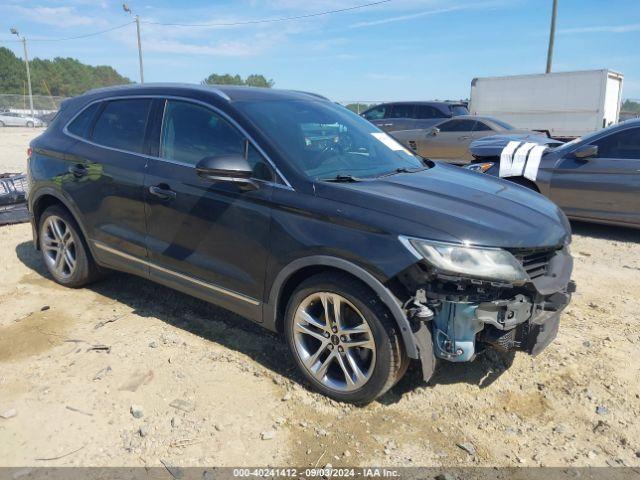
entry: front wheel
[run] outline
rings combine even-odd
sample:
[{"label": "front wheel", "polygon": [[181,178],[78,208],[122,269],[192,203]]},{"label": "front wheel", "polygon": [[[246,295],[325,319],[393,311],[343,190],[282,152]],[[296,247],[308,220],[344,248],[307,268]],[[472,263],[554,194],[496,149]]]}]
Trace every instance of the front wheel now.
[{"label": "front wheel", "polygon": [[405,370],[408,361],[395,323],[388,310],[376,295],[364,285],[349,276],[340,274],[322,274],[313,277],[302,283],[292,295],[287,308],[285,321],[287,341],[296,363],[303,374],[312,385],[323,394],[339,401],[358,403],[367,403],[382,395],[400,379]]},{"label": "front wheel", "polygon": [[28,128],[32,128],[34,127],[34,123],[30,121],[28,121],[26,125]]}]

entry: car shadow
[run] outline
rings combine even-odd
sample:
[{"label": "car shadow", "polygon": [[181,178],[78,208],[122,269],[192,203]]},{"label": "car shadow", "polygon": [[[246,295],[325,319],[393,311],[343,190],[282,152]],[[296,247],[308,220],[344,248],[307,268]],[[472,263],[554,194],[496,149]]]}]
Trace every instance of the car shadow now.
[{"label": "car shadow", "polygon": [[[100,295],[128,306],[132,312],[139,316],[156,318],[170,325],[237,352],[248,356],[266,369],[312,390],[292,360],[284,338],[243,317],[211,304],[139,277],[123,273],[113,273],[86,287]],[[440,362],[435,374],[428,383],[424,382],[419,362],[412,361],[407,374],[397,385],[379,399],[382,404],[390,404],[398,402],[404,394],[426,385],[432,387],[441,384],[470,383],[485,388],[508,368],[509,362],[494,358],[494,352],[481,355],[474,363],[460,364]],[[39,252],[34,249],[31,242],[23,242],[16,247],[16,255],[23,264],[40,276],[51,280]],[[140,348],[148,348],[146,341]]]},{"label": "car shadow", "polygon": [[607,225],[583,222],[572,220],[571,222],[572,232],[574,235],[578,235],[606,240],[626,242],[640,243],[640,230],[627,227]]}]

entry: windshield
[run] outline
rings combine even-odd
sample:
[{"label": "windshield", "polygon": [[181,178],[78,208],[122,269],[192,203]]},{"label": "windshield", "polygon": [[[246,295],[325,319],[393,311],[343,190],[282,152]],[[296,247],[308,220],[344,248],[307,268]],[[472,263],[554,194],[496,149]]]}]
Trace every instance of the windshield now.
[{"label": "windshield", "polygon": [[280,100],[274,101],[236,102],[237,107],[271,140],[286,159],[313,179],[331,179],[339,176],[374,177],[404,169],[426,168],[424,164],[415,156],[386,134],[361,117],[341,106],[325,101]]},{"label": "windshield", "polygon": [[469,115],[469,112],[466,106],[462,105],[452,105],[451,108],[451,112],[453,116],[465,115]]}]

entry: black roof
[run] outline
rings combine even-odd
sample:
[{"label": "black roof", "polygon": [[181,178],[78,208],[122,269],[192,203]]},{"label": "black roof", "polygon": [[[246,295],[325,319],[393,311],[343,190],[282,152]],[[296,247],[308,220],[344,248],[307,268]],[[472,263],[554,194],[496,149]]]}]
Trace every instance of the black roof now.
[{"label": "black roof", "polygon": [[240,86],[222,85],[204,85],[181,83],[145,83],[143,84],[130,84],[113,86],[90,90],[84,94],[90,95],[109,94],[164,94],[166,95],[184,93],[186,91],[196,91],[204,93],[216,94],[228,101],[245,100],[274,100],[317,99],[328,100],[327,98],[317,94],[307,92],[266,88]]}]

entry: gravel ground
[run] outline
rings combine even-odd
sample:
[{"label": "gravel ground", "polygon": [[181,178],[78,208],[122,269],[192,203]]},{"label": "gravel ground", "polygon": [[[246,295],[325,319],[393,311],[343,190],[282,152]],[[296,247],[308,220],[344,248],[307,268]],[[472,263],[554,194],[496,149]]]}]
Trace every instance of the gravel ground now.
[{"label": "gravel ground", "polygon": [[[65,289],[52,282],[31,243],[29,225],[0,226],[0,466],[48,465],[121,466],[199,465],[392,466],[534,466],[640,466],[640,236],[638,231],[581,224],[574,224],[575,279],[579,290],[563,316],[559,338],[536,359],[523,354],[481,356],[474,364],[455,365],[443,363],[433,379],[425,385],[415,364],[403,380],[379,401],[362,408],[336,403],[309,390],[296,372],[283,341],[250,322],[211,305],[132,276],[115,274],[83,290]],[[34,130],[0,128],[0,171],[22,170],[27,142]]]}]

